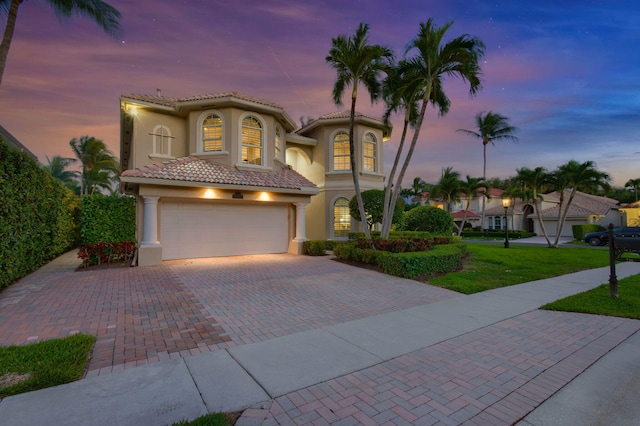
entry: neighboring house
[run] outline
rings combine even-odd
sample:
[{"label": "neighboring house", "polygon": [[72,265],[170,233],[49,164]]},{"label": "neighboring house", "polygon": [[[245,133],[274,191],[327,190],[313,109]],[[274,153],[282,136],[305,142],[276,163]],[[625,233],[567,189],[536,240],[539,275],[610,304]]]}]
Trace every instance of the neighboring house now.
[{"label": "neighboring house", "polygon": [[[131,94],[121,96],[121,179],[123,191],[137,197],[137,237],[140,242],[139,265],[158,264],[167,259],[284,252],[301,253],[303,242],[308,239],[345,239],[349,231],[363,229],[349,217],[348,200],[355,194],[350,170],[348,137],[349,113],[336,113],[321,117],[295,132],[296,125],[283,108],[271,102],[232,92],[220,94],[183,98]],[[355,131],[356,150],[362,190],[383,188],[382,141],[390,130],[381,121],[358,114]]]},{"label": "neighboring house", "polygon": [[37,156],[30,151],[10,133],[6,129],[0,125],[0,140],[4,140],[6,142],[11,146],[16,149],[24,152],[37,162],[38,162]]},{"label": "neighboring house", "polygon": [[626,216],[626,226],[640,226],[640,204],[633,203],[631,204],[627,204],[620,207],[620,211],[624,212]]}]

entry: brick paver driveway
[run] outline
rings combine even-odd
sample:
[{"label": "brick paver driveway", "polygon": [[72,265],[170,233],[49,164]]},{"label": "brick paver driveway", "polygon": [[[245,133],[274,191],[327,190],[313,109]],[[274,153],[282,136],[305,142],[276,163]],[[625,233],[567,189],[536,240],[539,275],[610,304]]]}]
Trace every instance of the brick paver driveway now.
[{"label": "brick paver driveway", "polygon": [[83,332],[95,335],[97,339],[87,376],[92,376],[173,358],[187,356],[253,342],[428,303],[458,294],[412,281],[386,276],[376,272],[345,265],[325,257],[312,257],[288,255],[263,255],[169,261],[160,266],[112,269],[74,272],[78,262],[74,253],[68,253],[0,293],[0,345],[21,344]]}]

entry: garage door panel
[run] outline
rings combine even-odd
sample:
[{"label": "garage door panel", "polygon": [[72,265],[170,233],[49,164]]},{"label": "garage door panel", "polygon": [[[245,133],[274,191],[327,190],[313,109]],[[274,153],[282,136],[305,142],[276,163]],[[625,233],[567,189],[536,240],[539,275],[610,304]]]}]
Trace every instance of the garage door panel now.
[{"label": "garage door panel", "polygon": [[212,202],[180,202],[164,201],[161,207],[161,244],[163,248],[163,259],[173,259],[251,254],[287,252],[288,247],[288,207],[284,205],[254,204],[243,204]]}]

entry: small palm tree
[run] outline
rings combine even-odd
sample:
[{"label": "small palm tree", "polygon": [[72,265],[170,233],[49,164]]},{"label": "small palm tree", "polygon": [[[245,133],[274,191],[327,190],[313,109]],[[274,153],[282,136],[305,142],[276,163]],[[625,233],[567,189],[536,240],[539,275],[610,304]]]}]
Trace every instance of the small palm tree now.
[{"label": "small palm tree", "polygon": [[[337,71],[337,77],[332,94],[333,100],[337,107],[342,106],[342,97],[347,87],[351,86],[351,103],[349,133],[350,163],[358,207],[361,217],[366,217],[365,214],[356,166],[354,138],[355,111],[358,89],[361,83],[369,92],[373,104],[381,95],[381,87],[379,76],[383,70],[388,69],[394,55],[390,49],[382,46],[370,44],[368,35],[369,25],[361,23],[352,37],[341,35],[332,39],[332,46],[325,60]],[[369,228],[364,227],[366,238],[370,237]]]},{"label": "small palm tree", "polygon": [[[469,94],[474,95],[481,87],[479,63],[484,54],[485,44],[475,36],[463,35],[445,43],[444,36],[453,23],[449,22],[440,27],[434,24],[432,18],[421,24],[418,34],[408,45],[405,54],[416,52],[415,56],[402,61],[397,65],[401,83],[394,85],[402,92],[404,109],[413,110],[413,105],[418,105],[412,140],[395,183],[390,178],[391,195],[388,206],[394,206],[400,187],[417,143],[428,105],[431,104],[439,109],[439,115],[445,115],[449,111],[450,102],[444,91],[443,81],[446,76],[458,77],[469,84]],[[383,222],[381,238],[387,238],[390,228],[390,208]],[[396,154],[396,162],[401,154],[401,145]],[[409,114],[410,123],[415,119]],[[399,99],[399,95],[390,99]]]},{"label": "small palm tree", "polygon": [[542,194],[547,191],[552,183],[552,178],[544,167],[538,167],[532,170],[527,168],[516,169],[517,175],[511,182],[519,188],[514,194],[524,202],[533,202],[535,211],[539,226],[549,247],[553,246],[550,241],[543,221],[541,215],[541,202],[543,198]]},{"label": "small palm tree", "polygon": [[[76,15],[82,15],[88,17],[99,25],[107,34],[114,35],[119,28],[120,12],[116,9],[108,4],[100,0],[46,0],[57,16],[66,18]],[[13,37],[19,8],[24,0],[0,0],[0,14],[7,14],[6,24],[2,40],[0,44],[0,84],[1,84],[9,50]]]},{"label": "small palm tree", "polygon": [[640,187],[640,178],[635,178],[637,179],[629,179],[625,184],[625,188],[632,188],[635,194],[635,200],[637,203],[638,199],[638,190]]},{"label": "small palm tree", "polygon": [[81,163],[81,170],[80,175],[81,179],[81,195],[94,193],[96,189],[109,189],[119,174],[119,165],[118,161],[112,152],[108,150],[104,142],[93,137],[84,136],[78,139],[75,138],[70,141],[70,145],[77,158]]},{"label": "small palm tree", "polygon": [[79,196],[80,188],[78,182],[78,177],[79,173],[77,171],[73,171],[66,169],[77,160],[73,158],[64,158],[56,154],[53,158],[46,157],[48,163],[42,167],[49,172],[52,176]]},{"label": "small palm tree", "polygon": [[[486,179],[486,148],[489,143],[493,145],[495,140],[510,140],[515,142],[519,139],[513,134],[517,132],[517,128],[512,126],[508,122],[508,117],[490,111],[477,114],[475,118],[476,122],[477,131],[462,129],[456,131],[465,133],[481,140],[483,145],[483,178]],[[481,218],[481,226],[484,226],[485,210],[485,200],[483,199]]]},{"label": "small palm tree", "polygon": [[468,212],[470,208],[472,201],[480,194],[484,194],[488,193],[488,189],[487,184],[483,178],[470,177],[468,174],[466,177],[466,181],[460,181],[460,193],[465,196],[466,202],[462,222],[458,234],[460,236],[466,222]]},{"label": "small palm tree", "polygon": [[455,202],[460,201],[460,196],[462,188],[462,183],[459,172],[455,171],[451,167],[444,168],[440,179],[433,189],[436,196],[442,198],[446,212],[452,213],[452,206]]}]

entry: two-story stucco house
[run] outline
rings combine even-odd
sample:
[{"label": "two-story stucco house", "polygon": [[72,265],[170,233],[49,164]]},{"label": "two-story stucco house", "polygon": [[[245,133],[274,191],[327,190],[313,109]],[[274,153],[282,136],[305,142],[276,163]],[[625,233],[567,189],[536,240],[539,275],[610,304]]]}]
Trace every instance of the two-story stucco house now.
[{"label": "two-story stucco house", "polygon": [[[350,231],[362,228],[349,217],[348,201],[354,194],[349,157],[349,113],[337,113],[324,116],[295,131],[296,125],[283,108],[271,102],[231,92],[221,94],[184,98],[144,95],[124,95],[120,97],[121,119],[121,180],[123,192],[137,197],[137,237],[140,242],[138,261],[139,265],[154,265],[168,259],[266,253],[300,253],[303,242],[308,239],[343,239]],[[355,149],[362,190],[383,188],[382,143],[390,131],[380,120],[357,114],[355,131]]]}]

